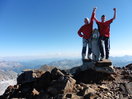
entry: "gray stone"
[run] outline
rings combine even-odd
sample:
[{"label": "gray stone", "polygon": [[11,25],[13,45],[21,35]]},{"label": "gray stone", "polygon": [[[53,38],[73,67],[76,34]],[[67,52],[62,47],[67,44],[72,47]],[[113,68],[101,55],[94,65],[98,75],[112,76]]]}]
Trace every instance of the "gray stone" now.
[{"label": "gray stone", "polygon": [[69,76],[66,84],[66,85],[64,89],[64,93],[71,92],[73,91],[74,86],[76,82],[76,80],[70,77]]},{"label": "gray stone", "polygon": [[112,65],[112,64],[111,60],[105,59],[101,60],[103,61],[97,61],[95,65],[97,66],[95,67],[108,67]]},{"label": "gray stone", "polygon": [[34,81],[33,74],[32,76],[33,72],[34,71],[25,71],[20,75],[18,76],[17,81],[18,84],[21,84]]},{"label": "gray stone", "polygon": [[94,69],[95,65],[96,64],[92,61],[86,61],[86,63],[85,61],[81,67],[80,66],[82,72],[83,71],[84,71],[88,69]]},{"label": "gray stone", "polygon": [[74,67],[69,70],[68,73],[74,74],[80,72],[81,70],[81,66],[77,66],[79,67]]},{"label": "gray stone", "polygon": [[101,72],[109,74],[115,74],[115,70],[114,70],[113,66],[108,66],[110,67],[97,67],[93,68],[96,70],[94,71]]},{"label": "gray stone", "polygon": [[92,34],[92,38],[91,42],[92,46],[92,60],[97,61],[99,60],[100,51],[99,50],[99,43],[98,42],[99,38],[99,34],[98,29],[94,29]]},{"label": "gray stone", "polygon": [[132,82],[128,82],[130,83],[125,83],[126,91],[127,89],[128,94],[132,96]]},{"label": "gray stone", "polygon": [[83,94],[84,96],[90,93],[95,94],[96,92],[97,91],[93,89],[89,87],[90,88],[86,88],[83,90]]},{"label": "gray stone", "polygon": [[59,94],[63,94],[68,93],[73,91],[74,86],[76,82],[77,81],[70,77],[63,77],[65,78],[61,80],[57,80],[51,83],[53,84],[48,88],[48,93],[49,93],[55,96],[55,95]]}]

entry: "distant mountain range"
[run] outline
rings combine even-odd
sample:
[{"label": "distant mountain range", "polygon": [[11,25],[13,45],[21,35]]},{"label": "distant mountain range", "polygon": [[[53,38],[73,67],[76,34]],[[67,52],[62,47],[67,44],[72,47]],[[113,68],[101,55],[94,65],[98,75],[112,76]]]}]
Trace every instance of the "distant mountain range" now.
[{"label": "distant mountain range", "polygon": [[7,61],[3,60],[5,61],[0,61],[0,69],[2,70],[9,71],[13,71],[17,72],[17,73],[21,71],[25,66],[19,62],[13,61]]},{"label": "distant mountain range", "polygon": [[49,63],[48,65],[51,66],[55,66],[62,69],[66,69],[71,68],[76,66],[80,66],[82,63],[81,59],[64,59],[62,60],[54,61]]},{"label": "distant mountain range", "polygon": [[[68,69],[73,67],[80,66],[82,63],[81,59],[62,59],[64,60],[54,61],[49,63],[48,65],[51,66],[56,66],[62,69]],[[110,57],[110,59],[112,62],[114,66],[118,67],[122,67],[127,65],[131,63],[132,63],[132,56],[123,56],[121,57]]]},{"label": "distant mountain range", "polygon": [[7,68],[11,69],[10,68],[22,67],[22,64],[18,63],[20,62],[8,61],[0,61],[0,68],[2,69]]},{"label": "distant mountain range", "polygon": [[[4,90],[9,84],[13,84],[16,83],[17,73],[20,73],[22,70],[27,69],[39,69],[39,68],[43,70],[50,70],[55,66],[56,67],[60,68],[61,69],[67,69],[78,66],[82,65],[82,63],[81,58],[64,59],[60,58],[62,59],[56,58],[58,59],[38,59],[28,60],[20,61],[22,60],[17,61],[13,60],[14,61],[8,60],[6,60],[0,59],[0,87],[1,85],[0,90]],[[110,60],[112,60],[113,65],[117,67],[122,67],[127,65],[131,63],[132,63],[132,56],[123,56],[121,57],[110,57]],[[49,66],[53,66],[53,67],[49,68],[45,67],[48,65]],[[1,92],[0,93],[0,94],[4,92],[3,91]]]},{"label": "distant mountain range", "polygon": [[110,59],[111,59],[114,66],[122,67],[127,65],[131,63],[132,63],[132,56],[129,56],[125,55],[127,56],[117,57],[110,57]]},{"label": "distant mountain range", "polygon": [[[18,60],[14,61],[16,60],[14,59],[5,58],[5,60],[1,59],[0,64],[0,69],[3,70],[12,70],[18,73],[19,73],[24,69],[35,69],[39,68],[43,65],[55,66],[62,69],[73,68],[71,67],[80,66],[82,63],[81,58],[70,58],[64,59],[60,58],[59,60],[59,58],[45,59],[46,58],[42,59],[43,58],[39,59],[35,59],[31,60],[32,59],[24,60]],[[111,59],[114,66],[123,67],[121,66],[126,66],[127,64],[132,63],[132,56],[123,56],[121,57],[110,57],[110,59]]]}]

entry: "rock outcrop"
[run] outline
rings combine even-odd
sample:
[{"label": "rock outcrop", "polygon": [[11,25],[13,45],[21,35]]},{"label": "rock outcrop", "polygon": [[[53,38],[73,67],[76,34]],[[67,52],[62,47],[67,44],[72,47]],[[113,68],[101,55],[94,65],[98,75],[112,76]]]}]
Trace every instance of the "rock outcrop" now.
[{"label": "rock outcrop", "polygon": [[[5,92],[1,97],[0,95],[0,99],[49,99],[132,99],[132,64],[130,64],[125,67],[121,68],[117,67],[113,67],[114,71],[114,74],[97,71],[93,69],[89,68],[85,69],[81,67],[77,67],[73,68],[67,72],[64,70],[62,70],[55,68],[50,71],[44,71],[38,70],[34,71],[32,70],[28,70],[24,71],[21,75],[18,76],[18,80],[17,85],[8,87]],[[67,73],[71,70],[73,74]],[[98,62],[97,65],[99,65]]]}]

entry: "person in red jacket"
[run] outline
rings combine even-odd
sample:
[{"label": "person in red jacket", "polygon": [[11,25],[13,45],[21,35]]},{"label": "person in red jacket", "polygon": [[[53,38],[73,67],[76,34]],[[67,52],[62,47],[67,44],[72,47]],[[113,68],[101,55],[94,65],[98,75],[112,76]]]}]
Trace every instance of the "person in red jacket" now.
[{"label": "person in red jacket", "polygon": [[83,38],[83,42],[82,55],[82,60],[85,59],[87,46],[88,44],[88,59],[90,59],[90,57],[91,53],[92,53],[90,40],[93,28],[94,15],[96,7],[95,9],[94,7],[90,21],[89,20],[88,18],[85,18],[84,21],[85,24],[78,30],[78,35]]},{"label": "person in red jacket", "polygon": [[105,46],[105,55],[106,55],[105,59],[110,59],[109,58],[109,54],[110,44],[110,38],[109,40],[110,36],[110,25],[116,17],[116,8],[112,9],[114,10],[114,14],[113,18],[107,21],[104,20],[106,20],[106,16],[104,15],[101,16],[101,22],[99,21],[95,18],[94,18],[97,24],[100,35],[99,40],[99,47],[101,55],[100,61],[101,60],[103,60],[104,58],[104,49],[103,42]]}]

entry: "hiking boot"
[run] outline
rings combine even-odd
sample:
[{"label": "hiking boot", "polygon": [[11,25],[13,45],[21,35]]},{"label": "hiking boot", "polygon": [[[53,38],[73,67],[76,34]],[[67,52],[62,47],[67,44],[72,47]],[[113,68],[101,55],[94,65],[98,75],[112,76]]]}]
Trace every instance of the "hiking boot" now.
[{"label": "hiking boot", "polygon": [[100,61],[103,61],[104,57],[102,57],[101,56]]},{"label": "hiking boot", "polygon": [[88,60],[93,60],[91,58],[91,54],[88,54]]},{"label": "hiking boot", "polygon": [[84,54],[82,54],[82,60],[84,60],[86,55]]},{"label": "hiking boot", "polygon": [[109,56],[106,56],[106,59],[109,59]]},{"label": "hiking boot", "polygon": [[110,58],[106,57],[107,60]]}]

